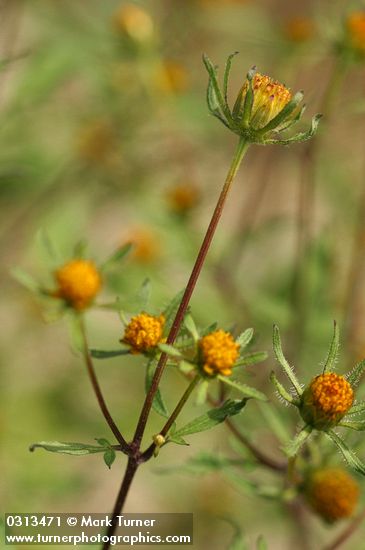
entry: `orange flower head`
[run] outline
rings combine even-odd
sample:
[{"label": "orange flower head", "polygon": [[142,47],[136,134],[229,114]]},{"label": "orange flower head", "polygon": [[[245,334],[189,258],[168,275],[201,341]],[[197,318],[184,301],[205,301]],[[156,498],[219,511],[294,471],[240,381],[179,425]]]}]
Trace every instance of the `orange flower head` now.
[{"label": "orange flower head", "polygon": [[138,43],[146,43],[153,37],[154,31],[154,25],[151,17],[148,12],[134,4],[130,3],[122,5],[115,13],[113,17],[113,24],[116,31],[117,32],[129,38]]},{"label": "orange flower head", "polygon": [[160,343],[164,341],[163,335],[163,331],[165,323],[165,319],[163,315],[157,316],[153,316],[143,312],[133,317],[126,327],[122,342],[131,346],[133,353],[145,353],[150,351]]},{"label": "orange flower head", "polygon": [[313,472],[308,481],[305,490],[305,494],[307,501],[313,510],[327,522],[332,523],[351,516],[355,510],[358,502],[360,491],[357,483],[346,471],[341,468],[335,467],[327,467]]},{"label": "orange flower head", "polygon": [[359,11],[353,13],[349,15],[346,21],[346,26],[347,32],[351,46],[356,50],[365,55],[365,11]]},{"label": "orange flower head", "polygon": [[354,399],[354,392],[348,381],[342,376],[332,372],[328,372],[317,376],[313,379],[309,386],[304,392],[302,396],[301,414],[304,420],[315,428],[320,430],[329,428],[335,426],[345,415],[352,406]]},{"label": "orange flower head", "polygon": [[186,68],[179,62],[171,60],[166,60],[157,68],[154,79],[156,87],[159,91],[168,95],[181,93],[185,92],[189,84],[189,77]]},{"label": "orange flower head", "polygon": [[197,203],[199,199],[199,192],[196,186],[188,182],[189,183],[180,183],[176,185],[169,190],[167,198],[170,207],[172,211],[181,214],[185,214],[191,210]]},{"label": "orange flower head", "polygon": [[101,288],[102,282],[100,274],[95,265],[92,261],[80,259],[74,259],[65,264],[55,272],[55,276],[58,286],[58,288],[54,294],[55,296],[63,299],[76,310],[82,310],[89,306],[95,297],[99,292]]},{"label": "orange flower head", "polygon": [[230,376],[232,373],[232,369],[239,356],[239,345],[234,340],[231,334],[219,329],[201,338],[199,345],[202,367],[203,371],[210,376],[221,374],[225,376]]},{"label": "orange flower head", "polygon": [[285,22],[283,29],[284,36],[290,41],[296,43],[302,43],[307,41],[313,36],[314,30],[314,25],[312,19],[302,16],[297,16],[289,19]]}]

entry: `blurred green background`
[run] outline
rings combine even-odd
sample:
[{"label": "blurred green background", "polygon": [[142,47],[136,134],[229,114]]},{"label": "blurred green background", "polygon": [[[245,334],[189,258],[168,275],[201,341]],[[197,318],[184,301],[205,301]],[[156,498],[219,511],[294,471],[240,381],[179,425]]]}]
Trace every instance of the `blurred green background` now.
[{"label": "blurred green background", "polygon": [[[136,244],[131,255],[108,275],[100,303],[134,295],[147,276],[152,282],[151,312],[158,313],[174,294],[184,287],[233,154],[236,138],[208,114],[205,102],[207,76],[200,57],[204,51],[223,68],[227,55],[238,50],[232,70],[231,101],[235,99],[250,66],[285,83],[294,90],[305,89],[306,121],[319,110],[336,62],[335,42],[341,40],[346,14],[364,8],[362,2],[263,0],[259,2],[239,0],[158,0],[141,2],[95,1],[10,0],[1,2],[0,143],[0,239],[2,252],[1,375],[2,502],[6,511],[109,512],[120,483],[125,460],[119,456],[109,472],[99,455],[75,457],[27,451],[30,443],[43,440],[92,442],[95,437],[111,437],[97,406],[81,359],[70,344],[68,320],[56,320],[53,309],[20,286],[9,272],[18,266],[51,288],[53,270],[72,256],[76,242],[88,241],[88,254],[98,264],[129,239]],[[271,349],[272,323],[277,323],[286,337],[285,350],[305,383],[317,372],[331,336],[333,318],[339,320],[344,340],[339,369],[342,373],[365,353],[363,272],[365,255],[363,214],[365,165],[364,136],[364,61],[347,63],[333,93],[331,115],[324,119],[310,179],[311,189],[305,189],[305,144],[283,147],[251,147],[237,179],[191,304],[195,317],[202,326],[217,321],[225,328],[255,328],[255,349]],[[270,549],[321,548],[342,526],[327,528],[307,510],[302,519],[309,541],[304,541],[288,509],[276,503],[245,496],[244,490],[218,472],[204,474],[196,467],[194,475],[177,466],[203,452],[238,458],[249,454],[233,445],[224,425],[191,440],[189,449],[170,445],[140,470],[126,505],[129,512],[194,512],[196,548],[225,549],[234,532],[225,517],[239,523],[252,547],[261,532],[267,539]],[[134,357],[97,363],[97,372],[110,408],[125,437],[131,439],[144,395],[144,376],[141,359]],[[122,324],[115,313],[95,307],[88,315],[91,347],[114,349],[122,333]],[[256,404],[251,402],[238,423],[271,457],[282,455]],[[282,409],[266,379],[274,364],[272,353],[266,362],[246,370],[246,380],[266,391],[293,434],[298,420],[295,412]],[[161,385],[170,409],[182,393],[186,383],[167,371]],[[205,408],[187,406],[181,421],[197,416]],[[298,306],[295,283],[299,269],[305,280]],[[162,423],[153,412],[145,443]],[[363,549],[361,529],[346,548]],[[52,258],[47,251],[48,240],[55,246]],[[159,469],[177,467],[168,475]]]}]

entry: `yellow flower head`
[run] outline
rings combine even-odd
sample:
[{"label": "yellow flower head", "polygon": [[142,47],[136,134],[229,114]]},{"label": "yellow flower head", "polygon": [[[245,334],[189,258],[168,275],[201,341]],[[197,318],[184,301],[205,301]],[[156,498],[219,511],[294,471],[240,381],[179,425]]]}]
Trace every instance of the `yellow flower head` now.
[{"label": "yellow flower head", "polygon": [[181,93],[187,90],[189,82],[188,74],[186,68],[179,62],[171,60],[165,60],[157,69],[155,76],[155,84],[158,90],[168,95]]},{"label": "yellow flower head", "polygon": [[354,392],[348,381],[342,376],[332,372],[328,372],[315,377],[303,394],[302,399],[302,406],[301,410],[302,416],[308,423],[317,429],[326,429],[337,424],[345,415],[352,405],[354,400]]},{"label": "yellow flower head", "polygon": [[140,313],[132,318],[126,327],[122,342],[131,346],[134,353],[142,353],[151,351],[158,344],[164,340],[163,335],[163,331],[165,323],[165,319],[163,315],[157,316],[153,316],[146,313]]},{"label": "yellow flower head", "polygon": [[56,271],[55,276],[58,287],[54,295],[65,300],[69,305],[78,310],[86,308],[100,291],[102,282],[101,277],[95,265],[92,261],[80,259],[76,259],[70,261]]},{"label": "yellow flower head", "polygon": [[314,471],[310,477],[305,490],[305,495],[308,502],[315,512],[323,518],[326,522],[332,523],[338,520],[349,517],[354,513],[359,497],[359,487],[356,481],[342,468],[330,467]]},{"label": "yellow flower head", "polygon": [[170,189],[167,196],[169,205],[171,210],[179,214],[184,214],[190,211],[197,203],[199,199],[199,192],[196,186],[188,182],[186,183],[180,183],[176,185]]},{"label": "yellow flower head", "polygon": [[365,11],[359,11],[353,13],[349,15],[346,21],[346,26],[350,44],[353,48],[357,50],[361,53],[365,54]]},{"label": "yellow flower head", "polygon": [[133,230],[130,235],[127,241],[132,243],[134,247],[132,251],[131,257],[142,264],[148,264],[154,262],[160,254],[160,241],[157,235],[147,227],[140,227]]},{"label": "yellow flower head", "polygon": [[113,17],[113,21],[114,27],[117,32],[130,38],[136,42],[141,43],[147,42],[152,38],[154,31],[153,21],[149,14],[146,11],[134,4],[130,3],[121,6],[115,13]]},{"label": "yellow flower head", "polygon": [[[292,98],[291,92],[283,85],[267,76],[256,73],[253,78],[252,84],[254,95],[253,103],[250,121],[250,126],[255,129],[261,129],[277,115],[286,105]],[[244,97],[248,89],[248,84],[246,83],[243,88],[242,92]]]},{"label": "yellow flower head", "polygon": [[313,22],[310,18],[302,16],[297,16],[289,19],[285,22],[283,29],[284,36],[291,42],[300,43],[307,41],[313,36],[314,31],[314,27]]},{"label": "yellow flower head", "polygon": [[225,376],[230,376],[232,373],[232,368],[237,360],[239,355],[239,344],[236,344],[231,334],[219,329],[201,338],[199,342],[199,348],[201,356],[202,369],[206,374],[211,375],[221,374]]}]

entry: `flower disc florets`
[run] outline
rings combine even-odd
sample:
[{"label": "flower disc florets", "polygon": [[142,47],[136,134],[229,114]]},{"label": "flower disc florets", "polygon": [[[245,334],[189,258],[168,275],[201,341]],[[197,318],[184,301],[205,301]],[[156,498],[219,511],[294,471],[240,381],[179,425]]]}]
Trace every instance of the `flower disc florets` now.
[{"label": "flower disc florets", "polygon": [[306,423],[319,430],[325,430],[334,426],[340,421],[352,406],[354,399],[354,393],[352,388],[348,381],[342,376],[329,371],[314,378],[309,386],[304,392],[302,396],[301,409],[301,414]]},{"label": "flower disc florets", "polygon": [[122,342],[131,346],[133,353],[144,353],[149,352],[161,342],[163,341],[163,331],[165,323],[165,319],[163,315],[157,316],[153,316],[146,313],[140,313],[132,318],[126,327]]},{"label": "flower disc florets", "polygon": [[240,346],[234,340],[232,335],[222,330],[217,330],[203,337],[199,342],[199,346],[201,367],[205,374],[212,376],[217,374],[221,374],[225,376],[230,376],[232,373],[232,369],[239,356],[239,350]]},{"label": "flower disc florets", "polygon": [[340,468],[332,467],[315,471],[310,476],[305,489],[305,495],[308,502],[315,512],[317,512],[326,522],[332,523],[338,520],[349,517],[354,513],[359,497],[359,487],[356,481],[344,470]]},{"label": "flower disc florets", "polygon": [[[253,103],[249,125],[256,130],[262,128],[274,118],[289,102],[292,97],[290,90],[280,83],[267,76],[256,73],[253,78],[252,84],[253,92]],[[243,90],[243,99],[244,99],[248,89],[248,83],[246,83]]]},{"label": "flower disc florets", "polygon": [[58,286],[58,288],[54,294],[55,296],[63,299],[71,306],[75,309],[80,310],[86,308],[100,291],[102,282],[101,277],[94,263],[91,261],[80,259],[75,259],[67,263],[55,272],[55,276]]}]

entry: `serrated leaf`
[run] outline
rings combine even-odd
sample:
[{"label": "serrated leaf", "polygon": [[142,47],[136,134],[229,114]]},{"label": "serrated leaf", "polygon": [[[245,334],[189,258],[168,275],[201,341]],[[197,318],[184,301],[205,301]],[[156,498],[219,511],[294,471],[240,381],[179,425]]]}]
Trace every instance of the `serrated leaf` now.
[{"label": "serrated leaf", "polygon": [[159,349],[164,353],[165,353],[169,356],[179,358],[183,357],[182,356],[181,352],[173,346],[168,344],[167,344],[162,343],[158,344]]},{"label": "serrated leaf", "polygon": [[196,418],[175,432],[174,437],[182,437],[208,430],[221,423],[227,418],[240,413],[246,404],[247,399],[239,400],[231,400],[229,399],[220,407],[215,408],[208,411],[204,414]]},{"label": "serrated leaf", "polygon": [[29,450],[32,452],[37,448],[41,448],[47,451],[57,453],[73,455],[84,455],[97,453],[106,451],[107,449],[103,446],[99,446],[77,443],[65,442],[51,441],[47,442],[45,441],[41,441],[30,446]]},{"label": "serrated leaf", "polygon": [[110,448],[104,453],[104,455],[103,456],[105,464],[107,465],[109,469],[110,469],[112,465],[115,460],[116,456],[114,449]]},{"label": "serrated leaf", "polygon": [[263,393],[258,390],[240,382],[229,377],[223,376],[218,375],[217,377],[220,381],[229,386],[235,389],[245,396],[249,398],[257,399],[261,401],[267,401],[267,397]]},{"label": "serrated leaf", "polygon": [[101,271],[105,271],[112,268],[117,264],[121,262],[129,253],[132,249],[133,247],[133,243],[129,242],[128,242],[121,247],[109,256],[104,262],[101,266]]},{"label": "serrated leaf", "polygon": [[244,331],[244,332],[240,334],[236,340],[236,343],[239,344],[241,349],[243,349],[249,344],[253,337],[254,332],[253,328],[249,328]]},{"label": "serrated leaf", "polygon": [[[162,396],[160,389],[158,388],[153,401],[152,408],[160,415],[168,419],[170,415],[168,411]],[[145,385],[146,393],[148,392],[151,386],[152,381],[154,374],[156,366],[156,361],[152,360],[147,363],[146,372]]]},{"label": "serrated leaf", "polygon": [[337,434],[332,430],[328,431],[330,432],[325,432],[328,437],[334,442],[339,449],[348,465],[360,474],[365,475],[365,465],[355,454],[347,445],[343,439]]}]

